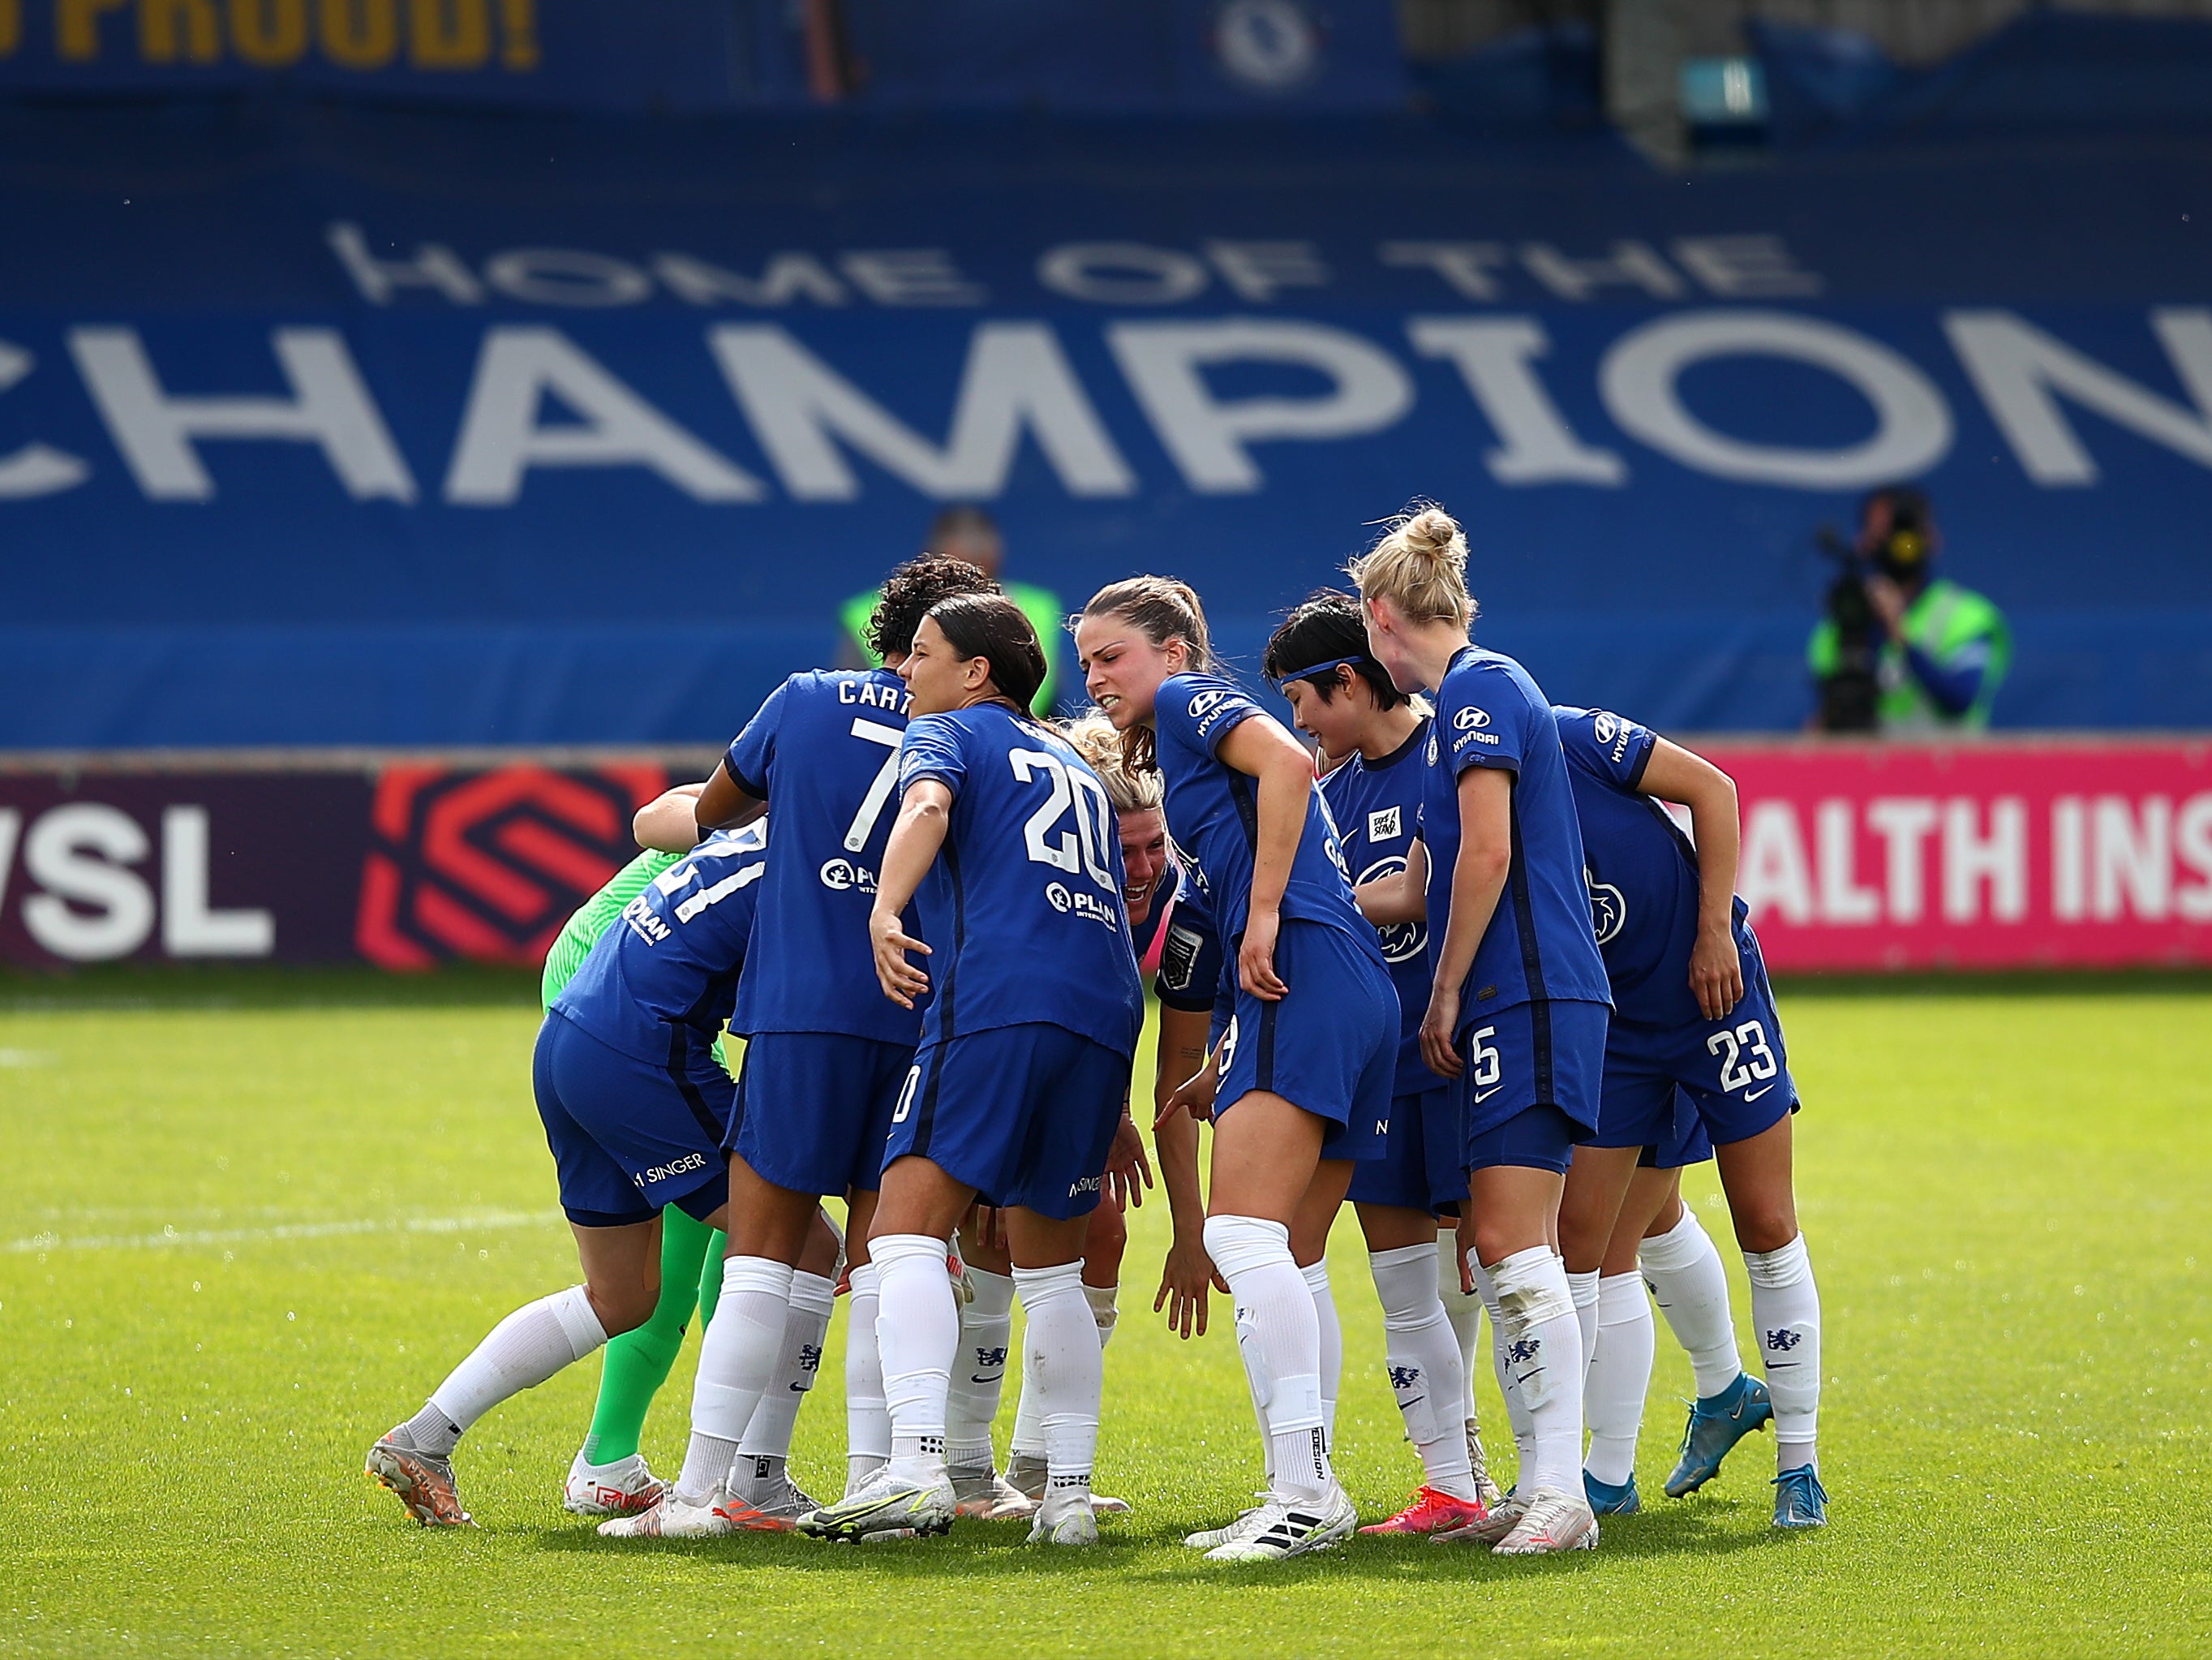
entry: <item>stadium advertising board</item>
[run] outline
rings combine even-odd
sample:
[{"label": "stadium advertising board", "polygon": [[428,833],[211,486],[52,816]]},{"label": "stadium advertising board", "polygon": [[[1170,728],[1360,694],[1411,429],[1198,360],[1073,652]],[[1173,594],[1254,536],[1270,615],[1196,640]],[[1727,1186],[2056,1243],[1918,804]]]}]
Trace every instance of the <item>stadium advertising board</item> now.
[{"label": "stadium advertising board", "polygon": [[[357,745],[372,748],[711,743],[784,674],[836,652],[839,607],[915,547],[944,502],[981,502],[1006,528],[1010,575],[1074,599],[1134,569],[1172,570],[1206,595],[1219,642],[1249,662],[1270,623],[1412,496],[1437,496],[1470,524],[1487,642],[1522,658],[1554,696],[1681,730],[1795,730],[1811,703],[1804,649],[1828,573],[1812,541],[1869,486],[1917,475],[1939,502],[1947,570],[2005,609],[2019,646],[1996,718],[2014,727],[2212,726],[2212,568],[2200,556],[2212,498],[2212,336],[2203,229],[2165,210],[2199,187],[2183,164],[1865,162],[1668,180],[1609,158],[1493,167],[1476,149],[1364,127],[1237,135],[956,133],[792,135],[784,130],[319,114],[310,125],[137,134],[64,110],[0,145],[0,194],[17,226],[0,281],[0,745],[44,748]],[[593,157],[590,184],[546,182],[554,152]]]},{"label": "stadium advertising board", "polygon": [[[46,968],[113,959],[360,960],[404,971],[454,958],[533,964],[571,910],[629,857],[629,817],[671,781],[701,770],[645,761],[585,766],[398,764],[322,770],[0,772],[0,959]],[[1741,885],[1772,966],[1789,971],[2212,963],[2212,741],[2025,741],[1969,745],[1701,745],[1739,781],[1745,832]]]}]

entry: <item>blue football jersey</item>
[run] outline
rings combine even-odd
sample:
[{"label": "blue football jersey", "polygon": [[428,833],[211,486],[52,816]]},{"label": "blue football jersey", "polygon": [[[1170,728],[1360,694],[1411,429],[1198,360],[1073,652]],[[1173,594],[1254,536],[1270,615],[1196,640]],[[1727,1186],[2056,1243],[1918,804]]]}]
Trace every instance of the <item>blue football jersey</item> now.
[{"label": "blue football jersey", "polygon": [[[1357,754],[1322,779],[1320,787],[1337,829],[1355,887],[1403,870],[1418,833],[1431,722],[1425,719],[1400,749],[1372,763]],[[1389,968],[1401,1006],[1401,1031],[1395,1094],[1405,1095],[1441,1086],[1445,1081],[1430,1071],[1419,1055],[1419,1029],[1429,1000],[1433,972],[1425,922],[1392,924],[1378,930],[1381,949]]]},{"label": "blue football jersey", "polygon": [[[1593,921],[1620,1018],[1641,1025],[1676,1026],[1704,1018],[1686,978],[1697,928],[1700,888],[1694,848],[1664,807],[1641,790],[1641,778],[1657,740],[1655,733],[1610,713],[1561,706],[1553,708],[1581,827]],[[1740,898],[1734,901],[1735,930],[1740,946],[1747,910]]]},{"label": "blue football jersey", "polygon": [[1158,950],[1154,990],[1164,1006],[1188,1012],[1212,1008],[1223,977],[1224,957],[1204,895],[1179,860],[1172,860],[1142,924],[1132,924],[1133,944],[1140,965],[1152,963]]},{"label": "blue football jersey", "polygon": [[715,833],[656,878],[623,909],[550,1006],[609,1046],[641,1060],[665,1066],[706,1051],[732,1013],[768,862],[768,822],[764,818],[740,831]]},{"label": "blue football jersey", "polygon": [[[1164,809],[1174,843],[1190,856],[1192,874],[1205,893],[1220,939],[1231,952],[1241,944],[1249,914],[1257,808],[1257,781],[1214,757],[1223,738],[1245,721],[1265,713],[1251,696],[1229,680],[1207,673],[1170,676],[1158,689],[1155,715],[1157,750],[1164,784]],[[1309,792],[1306,820],[1280,906],[1280,915],[1339,927],[1374,946],[1376,935],[1352,898],[1346,860],[1319,790]]]},{"label": "blue football jersey", "polygon": [[1142,1018],[1143,995],[1121,891],[1124,870],[1111,802],[1095,773],[1057,733],[998,703],[915,718],[906,729],[898,766],[901,791],[933,779],[954,794],[945,843],[915,895],[918,934],[933,951],[923,962],[934,993],[922,1021],[925,1043],[1008,1025],[1038,1023],[1056,1025],[1125,1055],[1133,1053]]},{"label": "blue football jersey", "polygon": [[1509,657],[1470,646],[1455,655],[1437,693],[1423,796],[1423,836],[1429,849],[1428,919],[1432,941],[1443,939],[1460,844],[1458,778],[1470,766],[1498,768],[1513,774],[1510,806],[1513,854],[1506,883],[1462,992],[1462,1027],[1495,1009],[1540,1000],[1610,1001],[1609,985],[1591,921],[1579,823],[1551,704],[1522,667]]},{"label": "blue football jersey", "polygon": [[921,1016],[885,999],[875,976],[866,922],[896,806],[897,758],[910,696],[896,674],[879,671],[807,671],[788,678],[730,745],[726,765],[744,790],[771,803],[776,826],[759,903],[760,941],[740,988],[732,1029],[747,1037],[764,1032],[838,1033],[908,1046],[919,1040]]}]

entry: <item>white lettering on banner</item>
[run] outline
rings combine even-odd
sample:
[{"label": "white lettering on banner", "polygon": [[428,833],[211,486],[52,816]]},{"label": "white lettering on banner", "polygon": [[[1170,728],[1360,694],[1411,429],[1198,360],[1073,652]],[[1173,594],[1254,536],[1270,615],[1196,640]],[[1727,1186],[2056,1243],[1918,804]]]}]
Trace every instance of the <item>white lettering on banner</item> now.
[{"label": "white lettering on banner", "polygon": [[[447,501],[471,506],[505,506],[519,499],[526,473],[532,468],[645,466],[697,501],[750,502],[762,499],[765,487],[650,404],[557,330],[539,325],[502,325],[486,331],[444,489]],[[541,406],[550,392],[580,418],[550,426],[540,424]]]},{"label": "white lettering on banner", "polygon": [[1837,925],[1863,925],[1879,921],[1882,911],[1878,891],[1857,883],[1856,870],[1856,806],[1848,800],[1831,800],[1820,802],[1815,812],[1817,860],[1820,913],[1823,921]]},{"label": "white lettering on banner", "polygon": [[1814,889],[1795,806],[1784,800],[1758,800],[1746,815],[1739,876],[1740,893],[1755,919],[1768,904],[1788,923],[1802,925],[1814,921]]},{"label": "white lettering on banner", "polygon": [[1936,803],[1928,798],[1878,798],[1867,803],[1867,824],[1885,842],[1885,885],[1888,920],[1899,922],[1919,921],[1924,909],[1923,858],[1925,841],[1939,822]]},{"label": "white lettering on banner", "polygon": [[1824,290],[1821,277],[1796,266],[1782,237],[1768,234],[1738,234],[1674,239],[1669,247],[1676,260],[1711,292],[1725,298],[1740,299],[1810,296]]},{"label": "white lettering on banner", "polygon": [[710,307],[727,302],[757,307],[783,307],[801,296],[825,307],[843,307],[848,299],[843,285],[812,254],[785,251],[770,256],[758,278],[749,278],[679,252],[654,254],[651,266],[662,283],[679,298],[694,306]]},{"label": "white lettering on banner", "polygon": [[197,453],[196,439],[272,440],[317,444],[353,499],[415,500],[416,484],[338,331],[322,328],[279,328],[271,332],[272,349],[291,386],[291,397],[172,395],[161,386],[135,328],[80,327],[70,330],[68,344],[87,387],[118,449],[145,495],[153,499],[204,502],[213,499],[216,489]]},{"label": "white lettering on banner", "polygon": [[1194,297],[1208,287],[1210,278],[1205,265],[1182,252],[1128,242],[1066,243],[1047,250],[1037,261],[1036,276],[1041,286],[1069,297],[1106,305],[1169,305]]},{"label": "white lettering on banner", "polygon": [[2197,879],[2195,882],[2178,885],[2175,895],[2175,912],[2185,921],[2212,921],[2212,791],[2191,797],[2183,805],[2176,819],[2175,848],[2179,864]]},{"label": "white lettering on banner", "polygon": [[2052,909],[2055,919],[2069,921],[2080,921],[2086,915],[2086,806],[2079,796],[2061,796],[2052,802]]},{"label": "white lettering on banner", "polygon": [[2092,801],[2090,819],[2091,914],[2099,920],[2118,920],[2124,906],[2141,920],[2162,920],[2169,914],[2172,883],[2171,799],[2155,795],[2134,803],[2120,796],[2102,795]]},{"label": "white lettering on banner", "polygon": [[2016,924],[2026,916],[2027,907],[2027,808],[2021,798],[2007,796],[1989,802],[1989,829],[1985,836],[1979,831],[1978,802],[1969,798],[1954,798],[1945,803],[1942,840],[1944,919],[1951,923],[1978,921],[1982,888],[1986,883],[1991,921]]},{"label": "white lettering on banner", "polygon": [[154,897],[145,881],[128,866],[146,858],[150,846],[144,830],[128,814],[105,804],[81,802],[58,806],[39,818],[24,837],[25,871],[44,891],[25,897],[21,919],[33,939],[52,955],[71,961],[107,960],[128,956],[143,944],[152,931],[155,912]]},{"label": "white lettering on banner", "polygon": [[634,264],[587,251],[555,248],[520,248],[497,253],[485,260],[484,277],[491,287],[514,298],[547,305],[599,308],[634,305],[652,297],[653,279]]},{"label": "white lettering on banner", "polygon": [[[1747,310],[1691,313],[1668,316],[1635,329],[1613,344],[1600,368],[1600,391],[1608,411],[1625,431],[1685,465],[1726,479],[1813,489],[1857,489],[1920,472],[1936,465],[1950,448],[1954,429],[1948,408],[1933,381],[1899,353],[1854,331],[1822,320],[1784,313]],[[1711,359],[1745,356],[1779,358],[1826,369],[1860,392],[1875,412],[1875,431],[1848,448],[1818,451],[1755,443],[1717,432],[1692,413],[1679,397],[1679,378],[1692,366]]]},{"label": "white lettering on banner", "polygon": [[1391,241],[1381,245],[1376,251],[1379,262],[1386,266],[1425,268],[1433,271],[1460,298],[1479,301],[1492,301],[1504,298],[1504,290],[1491,272],[1510,257],[1504,246],[1492,242]]},{"label": "white lettering on banner", "polygon": [[[1324,440],[1362,435],[1394,425],[1413,406],[1413,381],[1397,360],[1363,337],[1319,324],[1273,319],[1229,319],[1216,321],[1120,323],[1108,328],[1109,343],[1132,390],[1190,488],[1205,494],[1257,492],[1266,481],[1246,447],[1263,440]],[[1318,397],[1218,399],[1204,378],[1203,368],[1233,362],[1284,364],[1316,370],[1332,381],[1331,390]]]},{"label": "white lettering on banner", "polygon": [[943,499],[995,496],[1003,491],[1025,432],[1031,434],[1071,495],[1115,497],[1134,493],[1138,482],[1085,393],[1049,325],[1041,323],[991,323],[975,329],[945,448],[932,446],[775,325],[722,325],[709,331],[709,345],[732,392],[787,491],[799,500],[849,500],[860,495],[860,484],[832,435],[926,495]]},{"label": "white lettering on banner", "polygon": [[1203,245],[1206,256],[1228,287],[1245,301],[1271,302],[1285,287],[1327,287],[1331,275],[1310,242],[1209,240]]},{"label": "white lettering on banner", "polygon": [[963,279],[947,251],[933,248],[854,251],[842,256],[839,263],[846,276],[861,293],[878,304],[896,307],[981,306],[988,296],[985,289]]},{"label": "white lettering on banner", "polygon": [[349,222],[335,222],[326,228],[326,242],[365,300],[377,306],[390,306],[398,288],[416,287],[434,289],[455,305],[472,306],[483,303],[483,289],[469,268],[447,246],[435,243],[420,244],[410,259],[392,259],[371,253],[361,227]]},{"label": "white lettering on banner", "polygon": [[275,923],[270,912],[258,909],[212,909],[209,905],[210,871],[209,811],[203,806],[170,806],[163,811],[161,926],[164,951],[171,957],[255,958],[271,955],[275,944]]},{"label": "white lettering on banner", "polygon": [[[59,492],[82,483],[90,475],[91,468],[82,459],[41,442],[31,442],[0,458],[0,500],[27,498]],[[0,393],[4,392],[31,373],[37,361],[32,353],[6,342],[0,342]]]},{"label": "white lettering on banner", "polygon": [[1550,342],[1540,322],[1530,317],[1467,319],[1433,317],[1411,319],[1407,331],[1414,347],[1425,356],[1451,361],[1500,442],[1484,455],[1491,476],[1504,484],[1570,482],[1614,486],[1626,483],[1628,470],[1616,453],[1583,445],[1567,424],[1530,364],[1547,353]]},{"label": "white lettering on banner", "polygon": [[1686,294],[1686,285],[1656,251],[1640,240],[1615,240],[1609,256],[1594,259],[1571,259],[1549,243],[1532,242],[1522,244],[1520,251],[1522,265],[1556,297],[1579,302],[1590,301],[1601,288],[1614,285],[1635,286],[1656,299],[1677,299]]},{"label": "white lettering on banner", "polygon": [[2098,482],[2099,470],[2058,405],[2062,396],[2202,465],[2212,467],[2212,312],[2195,308],[2154,310],[2150,320],[2177,378],[2194,405],[2185,408],[2142,386],[2007,311],[1954,311],[1943,319],[1950,342],[2029,479],[2045,487],[2087,486]]},{"label": "white lettering on banner", "polygon": [[20,810],[14,808],[0,808],[0,903],[3,905],[12,871],[15,853],[21,830],[21,817]]}]

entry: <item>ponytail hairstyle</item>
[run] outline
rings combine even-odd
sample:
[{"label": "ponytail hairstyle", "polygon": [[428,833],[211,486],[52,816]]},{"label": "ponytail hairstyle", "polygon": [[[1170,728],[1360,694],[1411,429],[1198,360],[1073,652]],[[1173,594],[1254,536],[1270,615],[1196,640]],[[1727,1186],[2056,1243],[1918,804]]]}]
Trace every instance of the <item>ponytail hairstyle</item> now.
[{"label": "ponytail hairstyle", "polygon": [[1347,666],[1371,689],[1378,709],[1389,710],[1409,702],[1407,695],[1399,691],[1382,666],[1370,655],[1362,607],[1357,598],[1339,590],[1317,590],[1291,611],[1269,640],[1263,658],[1263,672],[1271,682],[1300,679],[1313,688],[1324,702],[1332,702],[1340,684],[1337,669]]},{"label": "ponytail hairstyle", "polygon": [[[1207,627],[1200,601],[1194,588],[1177,578],[1143,575],[1109,585],[1094,594],[1081,613],[1067,620],[1071,631],[1087,617],[1120,617],[1139,629],[1156,648],[1164,648],[1171,640],[1182,639],[1188,648],[1191,670],[1210,670],[1213,666]],[[1125,765],[1133,775],[1157,771],[1156,739],[1152,728],[1139,725],[1120,734]]]},{"label": "ponytail hairstyle", "polygon": [[1468,543],[1458,522],[1435,503],[1418,502],[1387,523],[1384,532],[1366,554],[1353,558],[1344,567],[1364,600],[1389,599],[1409,623],[1445,622],[1465,629],[1479,611],[1467,585]]},{"label": "ponytail hairstyle", "polygon": [[1156,811],[1163,807],[1164,781],[1157,771],[1133,773],[1127,766],[1123,754],[1123,738],[1103,716],[1094,713],[1057,725],[1062,736],[1098,776],[1117,815]]},{"label": "ponytail hairstyle", "polygon": [[1034,628],[1018,605],[996,592],[960,594],[938,602],[927,613],[963,660],[983,657],[989,664],[991,684],[1026,716],[1047,673],[1045,656]]}]

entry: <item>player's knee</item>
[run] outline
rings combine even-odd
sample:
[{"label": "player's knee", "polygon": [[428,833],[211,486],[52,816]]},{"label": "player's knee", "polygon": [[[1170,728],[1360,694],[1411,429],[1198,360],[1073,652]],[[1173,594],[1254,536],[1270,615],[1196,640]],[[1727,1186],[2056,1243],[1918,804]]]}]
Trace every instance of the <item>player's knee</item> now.
[{"label": "player's knee", "polygon": [[1744,1252],[1757,1254],[1780,1250],[1797,1236],[1799,1229],[1793,1201],[1786,1195],[1773,1200],[1765,1201],[1731,1209],[1738,1243]]},{"label": "player's knee", "polygon": [[593,1311],[610,1341],[640,1329],[651,1319],[660,1300],[659,1286],[641,1284],[615,1286],[592,1282],[586,1287]]}]

